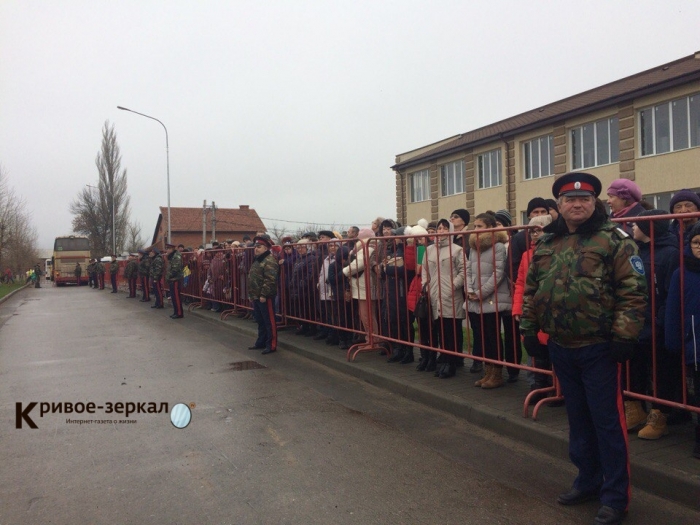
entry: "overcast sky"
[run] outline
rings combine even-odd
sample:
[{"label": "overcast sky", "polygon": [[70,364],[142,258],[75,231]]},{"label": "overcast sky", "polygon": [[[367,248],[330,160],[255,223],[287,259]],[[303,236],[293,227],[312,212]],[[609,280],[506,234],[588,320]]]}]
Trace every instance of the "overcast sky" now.
[{"label": "overcast sky", "polygon": [[334,1],[330,0],[246,1],[58,1],[0,0],[0,164],[15,190],[25,197],[39,234],[39,247],[51,247],[55,236],[72,232],[69,204],[85,185],[98,182],[95,164],[105,120],[114,124],[128,178],[133,220],[139,221],[149,242],[160,206],[167,203],[165,133],[159,123],[116,109],[117,104],[161,119],[169,131],[171,206],[201,207],[203,199],[223,207],[252,206],[270,227],[275,223],[294,229],[301,225],[280,221],[365,226],[377,215],[395,217],[394,155],[473,129],[690,54],[700,49],[700,2],[694,0],[506,1]]}]

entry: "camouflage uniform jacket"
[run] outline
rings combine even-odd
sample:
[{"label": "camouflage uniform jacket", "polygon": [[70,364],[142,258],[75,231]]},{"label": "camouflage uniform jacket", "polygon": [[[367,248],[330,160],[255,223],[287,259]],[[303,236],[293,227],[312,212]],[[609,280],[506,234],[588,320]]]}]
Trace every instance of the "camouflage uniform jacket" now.
[{"label": "camouflage uniform jacket", "polygon": [[570,234],[564,220],[560,219],[543,229],[546,235],[536,244],[527,276],[524,293],[523,310],[520,327],[523,335],[536,335],[539,328],[561,346],[576,348],[608,341],[636,341],[643,326],[647,296],[643,265],[635,243],[625,232],[619,229],[600,212],[596,210],[591,218]]},{"label": "camouflage uniform jacket", "polygon": [[99,274],[103,274],[105,273],[105,269],[103,263],[98,261],[95,265],[94,269],[95,273]]},{"label": "camouflage uniform jacket", "polygon": [[279,264],[269,250],[254,258],[248,274],[248,297],[252,300],[257,300],[261,297],[271,298],[277,295],[277,278],[279,270]]},{"label": "camouflage uniform jacket", "polygon": [[138,275],[138,261],[131,259],[127,264],[125,268],[124,275],[127,279],[136,278]]},{"label": "camouflage uniform jacket", "polygon": [[183,278],[183,266],[182,257],[179,251],[175,250],[172,254],[167,255],[169,262],[166,277],[167,282],[173,282],[178,281]]},{"label": "camouflage uniform jacket", "polygon": [[139,263],[138,272],[139,276],[144,277],[148,277],[150,272],[150,268],[151,260],[148,256],[143,256]]},{"label": "camouflage uniform jacket", "polygon": [[116,261],[112,261],[110,264],[110,268],[109,270],[111,275],[114,275],[118,273],[119,267],[118,262]]},{"label": "camouflage uniform jacket", "polygon": [[95,263],[89,263],[87,267],[87,270],[88,274],[95,273]]},{"label": "camouflage uniform jacket", "polygon": [[151,259],[149,274],[152,279],[159,280],[163,277],[164,263],[162,256],[157,255]]}]

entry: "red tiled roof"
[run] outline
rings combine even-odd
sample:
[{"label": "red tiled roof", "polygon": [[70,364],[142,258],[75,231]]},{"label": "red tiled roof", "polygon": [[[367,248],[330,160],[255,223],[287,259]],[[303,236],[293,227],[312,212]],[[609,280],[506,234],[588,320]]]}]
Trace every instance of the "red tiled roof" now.
[{"label": "red tiled roof", "polygon": [[[254,232],[266,229],[256,210],[244,207],[243,209],[232,209],[216,208],[216,232]],[[171,207],[171,230],[182,232],[202,232],[202,208]],[[167,230],[168,207],[160,207],[163,228]],[[207,228],[211,230],[211,210],[207,215]]]},{"label": "red tiled roof", "polygon": [[396,164],[391,168],[400,169],[490,141],[496,138],[510,136],[537,127],[546,125],[578,114],[603,108],[700,78],[700,52],[680,59],[584,92],[460,135],[455,140],[448,142],[417,156]]}]

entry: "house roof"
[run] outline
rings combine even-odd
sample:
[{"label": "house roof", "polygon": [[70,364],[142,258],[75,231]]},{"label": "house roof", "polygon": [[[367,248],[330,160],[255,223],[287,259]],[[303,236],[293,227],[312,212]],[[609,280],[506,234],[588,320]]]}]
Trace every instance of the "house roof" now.
[{"label": "house roof", "polygon": [[[265,226],[255,210],[241,204],[241,207],[236,209],[216,208],[216,231],[223,233],[247,233],[266,230]],[[171,232],[202,232],[202,208],[171,207]],[[167,231],[167,223],[168,211],[167,207],[160,207],[160,214],[158,218],[153,238],[153,243],[157,238],[158,232],[162,224],[163,228]],[[207,229],[211,230],[211,209],[207,214]]]},{"label": "house roof", "polygon": [[416,156],[412,156],[403,162],[397,162],[391,169],[399,170],[501,138],[507,137],[578,115],[607,107],[681,84],[700,79],[700,51],[692,55],[639,73],[552,103],[459,135],[453,140],[443,143]]}]

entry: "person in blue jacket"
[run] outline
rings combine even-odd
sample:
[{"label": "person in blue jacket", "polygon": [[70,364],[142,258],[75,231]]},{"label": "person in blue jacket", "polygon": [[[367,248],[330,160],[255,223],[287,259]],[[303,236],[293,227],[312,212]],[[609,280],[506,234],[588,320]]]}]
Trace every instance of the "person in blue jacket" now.
[{"label": "person in blue jacket", "polygon": [[[667,300],[665,342],[669,350],[678,353],[684,351],[685,364],[692,369],[696,404],[700,403],[698,394],[700,390],[700,223],[696,223],[689,232],[689,241],[684,249],[683,258],[683,287],[681,291],[680,268],[673,273]],[[695,443],[693,453],[694,458],[700,459],[700,418],[696,421],[695,432]],[[683,303],[683,312],[680,311]]]}]

